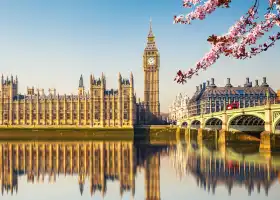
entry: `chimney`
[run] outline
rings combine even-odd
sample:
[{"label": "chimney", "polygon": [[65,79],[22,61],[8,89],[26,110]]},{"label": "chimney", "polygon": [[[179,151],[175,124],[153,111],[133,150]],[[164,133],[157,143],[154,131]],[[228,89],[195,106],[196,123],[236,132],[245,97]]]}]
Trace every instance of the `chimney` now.
[{"label": "chimney", "polygon": [[261,86],[265,87],[269,87],[269,86],[266,81],[266,77],[263,77],[263,82]]},{"label": "chimney", "polygon": [[252,82],[249,81],[249,77],[246,78],[246,84],[245,82],[244,87],[252,87]]},{"label": "chimney", "polygon": [[214,78],[211,78],[211,82],[210,87],[215,88],[216,86],[214,82]]},{"label": "chimney", "polygon": [[211,78],[211,85],[214,85],[214,78]]},{"label": "chimney", "polygon": [[207,80],[207,87],[210,86],[210,82],[211,81]]},{"label": "chimney", "polygon": [[230,82],[230,78],[227,78],[227,82],[226,87],[232,87],[231,83]]},{"label": "chimney", "polygon": [[199,91],[199,86],[196,86],[196,91]]},{"label": "chimney", "polygon": [[255,87],[258,87],[259,85],[258,80],[255,80]]},{"label": "chimney", "polygon": [[200,90],[202,90],[202,84],[200,84]]}]

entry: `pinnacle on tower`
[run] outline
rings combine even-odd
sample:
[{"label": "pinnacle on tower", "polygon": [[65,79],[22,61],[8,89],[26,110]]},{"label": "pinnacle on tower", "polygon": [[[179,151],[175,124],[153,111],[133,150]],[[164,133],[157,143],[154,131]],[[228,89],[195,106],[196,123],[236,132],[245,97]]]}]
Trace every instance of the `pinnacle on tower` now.
[{"label": "pinnacle on tower", "polygon": [[150,18],[150,26],[148,35],[147,40],[147,42],[145,50],[152,50],[157,51],[157,48],[155,42],[155,37],[153,33],[152,26],[152,21]]},{"label": "pinnacle on tower", "polygon": [[94,75],[90,74],[90,84],[92,84],[93,80],[93,76]]},{"label": "pinnacle on tower", "polygon": [[148,36],[149,38],[154,37],[154,35],[152,29],[152,19],[150,17],[150,27]]},{"label": "pinnacle on tower", "polygon": [[83,88],[84,87],[83,80],[83,76],[81,74],[79,82],[79,88]]}]

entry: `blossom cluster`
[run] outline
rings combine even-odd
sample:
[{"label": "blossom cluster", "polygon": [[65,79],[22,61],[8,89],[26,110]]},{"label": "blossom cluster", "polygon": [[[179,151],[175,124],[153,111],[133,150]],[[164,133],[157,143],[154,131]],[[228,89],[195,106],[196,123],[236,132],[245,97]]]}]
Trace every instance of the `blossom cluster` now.
[{"label": "blossom cluster", "polygon": [[[268,12],[264,15],[264,19],[258,23],[258,0],[255,0],[255,4],[249,9],[245,16],[243,16],[229,29],[228,33],[222,36],[211,35],[208,39],[211,45],[211,48],[209,52],[205,54],[203,58],[196,63],[195,68],[192,68],[185,72],[179,70],[175,79],[178,83],[184,83],[200,70],[205,70],[212,65],[219,59],[221,55],[229,56],[238,59],[243,59],[250,58],[266,50],[270,47],[274,45],[276,41],[280,39],[280,33],[268,37],[268,41],[263,44],[256,45],[257,41],[261,38],[275,26],[280,26],[280,0],[268,0],[269,2]],[[185,7],[195,7],[195,10],[185,16],[181,15],[174,17],[174,23],[190,24],[190,21],[197,19],[204,19],[206,15],[212,13],[217,7],[229,7],[230,0],[209,0],[205,1],[201,0],[184,0],[183,5]]]}]

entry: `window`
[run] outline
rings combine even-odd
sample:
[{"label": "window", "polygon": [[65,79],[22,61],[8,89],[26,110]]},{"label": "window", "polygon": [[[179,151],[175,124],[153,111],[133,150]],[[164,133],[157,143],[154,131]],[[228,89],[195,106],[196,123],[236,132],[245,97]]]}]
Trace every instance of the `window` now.
[{"label": "window", "polygon": [[128,109],[128,103],[126,101],[124,104],[124,108],[125,110]]},{"label": "window", "polygon": [[128,120],[128,113],[126,112],[124,112],[124,120]]},{"label": "window", "polygon": [[95,107],[96,110],[99,109],[99,104],[97,103],[96,102]]}]

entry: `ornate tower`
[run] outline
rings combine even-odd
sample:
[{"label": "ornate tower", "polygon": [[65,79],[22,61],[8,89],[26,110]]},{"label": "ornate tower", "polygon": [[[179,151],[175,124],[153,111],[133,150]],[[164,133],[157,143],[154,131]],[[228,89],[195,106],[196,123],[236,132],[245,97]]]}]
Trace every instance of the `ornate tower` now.
[{"label": "ornate tower", "polygon": [[83,78],[81,74],[79,82],[78,94],[80,95],[84,95],[84,89]]},{"label": "ornate tower", "polygon": [[152,31],[152,24],[150,20],[150,28],[147,40],[148,38],[146,47],[144,51],[143,58],[144,81],[144,97],[145,111],[146,109],[145,116],[145,121],[147,124],[152,123],[158,119],[159,119],[160,115],[159,91],[159,77],[160,57],[159,52],[156,46],[155,39],[155,37]]},{"label": "ornate tower", "polygon": [[[13,99],[18,93],[18,81],[17,76],[15,80],[14,79],[12,75],[10,79],[7,76],[5,81],[3,74],[1,78],[0,91],[0,125],[5,124],[3,123],[13,124],[13,109],[14,111],[13,103]],[[8,118],[4,119],[5,114]],[[3,109],[6,108],[8,109]]]}]

